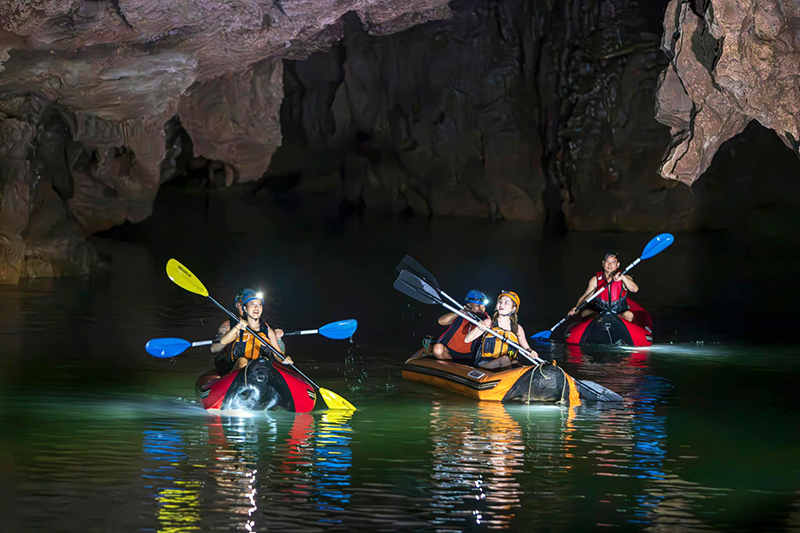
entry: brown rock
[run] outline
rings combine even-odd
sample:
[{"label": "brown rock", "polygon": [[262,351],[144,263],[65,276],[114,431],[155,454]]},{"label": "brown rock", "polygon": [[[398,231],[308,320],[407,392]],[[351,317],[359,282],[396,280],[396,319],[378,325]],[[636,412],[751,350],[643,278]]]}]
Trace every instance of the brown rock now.
[{"label": "brown rock", "polygon": [[800,145],[800,89],[796,82],[796,74],[800,68],[800,41],[796,37],[795,21],[800,17],[800,6],[777,0],[710,0],[700,16],[692,9],[693,3],[687,0],[672,0],[667,9],[662,49],[671,57],[671,64],[662,76],[659,83],[657,120],[669,126],[672,139],[660,171],[661,176],[691,184],[708,168],[714,155],[724,141],[741,132],[752,119],[777,132],[785,144],[797,153]]}]

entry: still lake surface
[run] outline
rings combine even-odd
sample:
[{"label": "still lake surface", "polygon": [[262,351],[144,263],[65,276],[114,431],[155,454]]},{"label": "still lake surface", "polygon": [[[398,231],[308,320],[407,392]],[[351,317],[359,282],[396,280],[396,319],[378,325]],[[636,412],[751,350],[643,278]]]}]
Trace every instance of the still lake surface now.
[{"label": "still lake surface", "polygon": [[[625,396],[624,405],[567,407],[478,402],[399,378],[403,360],[417,349],[423,336],[441,332],[435,321],[441,310],[414,302],[392,290],[396,263],[408,252],[436,275],[442,287],[456,297],[475,287],[493,295],[508,288],[521,294],[520,322],[530,333],[551,327],[576,301],[606,250],[618,250],[625,265],[639,255],[651,234],[573,234],[561,239],[542,239],[532,224],[451,219],[435,221],[298,214],[253,201],[193,196],[159,199],[152,219],[92,239],[110,263],[110,272],[87,279],[33,280],[0,289],[1,477],[4,531],[442,531],[505,529],[525,531],[757,531],[800,531],[799,419],[795,395],[800,383],[799,344],[786,316],[800,292],[795,277],[797,248],[771,236],[721,233],[676,236],[675,245],[632,272],[642,289],[638,301],[654,314],[656,346],[648,350],[568,349],[561,343],[537,346],[542,357],[555,358],[574,377],[594,380]],[[241,285],[266,291],[268,321],[289,330],[314,328],[337,319],[358,318],[360,326],[352,342],[303,337],[287,339],[288,350],[301,370],[358,406],[357,412],[257,413],[246,416],[207,413],[195,402],[194,379],[213,364],[206,347],[194,349],[172,360],[154,360],[142,348],[152,337],[210,338],[224,316],[206,300],[181,290],[167,279],[163,267],[171,256],[183,262],[206,284],[212,296],[229,305]]]}]

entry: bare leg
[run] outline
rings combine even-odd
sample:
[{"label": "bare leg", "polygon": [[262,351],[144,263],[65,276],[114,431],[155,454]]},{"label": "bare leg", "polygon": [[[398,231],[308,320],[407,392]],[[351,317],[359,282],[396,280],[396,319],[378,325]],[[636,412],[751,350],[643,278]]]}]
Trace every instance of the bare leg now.
[{"label": "bare leg", "polygon": [[452,356],[450,354],[448,349],[445,345],[440,343],[436,343],[433,347],[433,354],[436,359],[443,360],[452,360]]},{"label": "bare leg", "polygon": [[231,371],[232,372],[238,371],[239,370],[247,366],[248,360],[244,357],[239,357],[235,362]]},{"label": "bare leg", "polygon": [[597,312],[591,309],[583,309],[580,314],[581,318],[592,318],[598,314]]},{"label": "bare leg", "polygon": [[629,310],[627,310],[617,315],[621,318],[629,322],[633,322],[634,316],[633,312]]}]

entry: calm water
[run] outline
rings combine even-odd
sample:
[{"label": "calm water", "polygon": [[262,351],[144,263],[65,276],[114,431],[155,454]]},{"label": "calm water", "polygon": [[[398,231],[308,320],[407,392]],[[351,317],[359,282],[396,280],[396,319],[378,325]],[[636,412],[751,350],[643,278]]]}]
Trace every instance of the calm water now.
[{"label": "calm water", "polygon": [[[639,301],[654,314],[657,346],[647,350],[566,350],[563,345],[541,346],[542,355],[555,358],[575,377],[595,380],[627,397],[623,406],[615,408],[481,403],[400,379],[400,365],[427,333],[439,333],[434,321],[441,310],[412,302],[391,288],[396,263],[409,252],[435,273],[445,290],[458,297],[474,286],[495,295],[502,288],[521,293],[520,322],[531,332],[549,328],[575,302],[606,249],[617,249],[626,263],[635,258],[652,235],[573,235],[561,240],[542,240],[530,225],[451,220],[440,221],[357,219],[341,222],[324,214],[300,217],[257,205],[201,198],[161,200],[155,216],[144,224],[94,241],[113,266],[109,274],[88,280],[40,280],[0,289],[0,371],[3,445],[0,449],[4,531],[242,531],[391,530],[444,531],[506,529],[533,531],[632,530],[800,531],[800,469],[797,457],[798,417],[795,394],[800,376],[797,346],[783,316],[800,292],[794,279],[796,249],[762,236],[717,234],[678,236],[672,248],[638,266],[634,274],[642,289]],[[358,412],[260,413],[245,417],[208,414],[194,402],[193,383],[198,374],[211,367],[211,355],[200,347],[170,361],[152,359],[142,348],[147,339],[168,336],[204,341],[224,317],[207,302],[176,287],[163,274],[167,258],[176,257],[192,269],[218,299],[227,303],[242,284],[264,289],[270,298],[269,321],[288,329],[308,329],[345,317],[361,322],[354,342],[294,337],[287,345],[300,369],[360,407]]]}]

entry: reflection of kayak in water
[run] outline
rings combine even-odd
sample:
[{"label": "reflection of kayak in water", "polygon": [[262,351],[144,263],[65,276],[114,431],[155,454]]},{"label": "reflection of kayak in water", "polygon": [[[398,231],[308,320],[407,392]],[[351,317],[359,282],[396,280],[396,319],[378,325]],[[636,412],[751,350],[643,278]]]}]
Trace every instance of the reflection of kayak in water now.
[{"label": "reflection of kayak in water", "polygon": [[404,379],[427,384],[462,394],[468,397],[480,400],[497,401],[529,401],[578,403],[578,393],[573,381],[558,366],[548,363],[536,366],[521,366],[499,371],[495,371],[428,357],[420,350],[405,362],[402,373]]},{"label": "reflection of kayak in water", "polygon": [[196,384],[196,391],[205,409],[256,411],[279,409],[296,412],[310,412],[315,406],[316,392],[309,383],[289,367],[278,363],[272,363],[264,358],[258,358],[250,363],[246,368],[220,376],[216,371],[209,371],[199,377]]},{"label": "reflection of kayak in water", "polygon": [[634,316],[633,322],[629,322],[610,312],[603,312],[591,318],[576,323],[568,327],[565,333],[565,340],[567,344],[598,344],[624,346],[652,346],[652,319],[649,313],[632,299],[628,298],[629,309],[633,312]]}]

